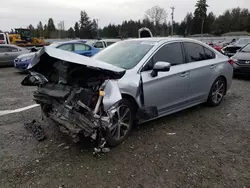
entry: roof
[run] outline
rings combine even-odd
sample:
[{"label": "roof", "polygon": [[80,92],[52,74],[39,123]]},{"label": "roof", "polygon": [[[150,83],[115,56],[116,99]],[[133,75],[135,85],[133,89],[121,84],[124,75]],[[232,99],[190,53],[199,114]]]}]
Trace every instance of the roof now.
[{"label": "roof", "polygon": [[136,41],[149,42],[154,42],[159,43],[157,42],[162,42],[177,41],[175,40],[182,41],[197,41],[199,40],[189,38],[173,37],[153,37],[149,38],[143,38],[129,39],[125,40],[128,41],[134,41],[132,40]]},{"label": "roof", "polygon": [[84,43],[76,40],[72,40],[74,41],[57,41],[50,44],[52,46],[63,44],[70,44],[73,43],[82,44]]}]

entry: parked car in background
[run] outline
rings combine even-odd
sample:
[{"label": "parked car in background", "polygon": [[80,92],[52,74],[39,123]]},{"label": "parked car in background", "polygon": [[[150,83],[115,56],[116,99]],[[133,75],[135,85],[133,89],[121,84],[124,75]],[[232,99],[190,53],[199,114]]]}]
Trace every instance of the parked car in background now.
[{"label": "parked car in background", "polygon": [[[49,45],[52,47],[67,51],[72,52],[77,54],[82,55],[89,57],[90,57],[99,52],[101,50],[89,45],[76,41],[74,42],[55,42]],[[17,57],[14,61],[14,66],[21,71],[25,71],[29,64],[33,58],[35,53],[27,53],[29,54],[24,54]]]},{"label": "parked car in background", "polygon": [[201,42],[191,39],[183,38],[143,38],[128,40],[116,43],[90,58],[78,56],[72,53],[64,52],[54,48],[46,47],[41,50],[32,62],[29,67],[31,74],[22,81],[22,85],[39,85],[37,92],[34,93],[34,100],[39,103],[44,114],[49,118],[57,122],[62,130],[66,130],[71,135],[75,141],[79,141],[78,136],[82,134],[98,142],[99,147],[104,146],[106,142],[112,146],[118,145],[126,139],[131,129],[134,122],[142,123],[157,118],[206,102],[210,105],[215,106],[220,104],[231,85],[233,73],[233,61],[209,46]]},{"label": "parked car in background", "polygon": [[0,44],[0,66],[3,65],[12,65],[12,67],[14,63],[13,63],[15,58],[19,56],[21,54],[29,53],[30,51],[26,49],[15,45],[5,44]]},{"label": "parked car in background", "polygon": [[213,43],[212,44],[211,42],[207,44],[212,47],[218,51],[221,52],[221,49],[224,48],[220,45]]},{"label": "parked car in background", "polygon": [[228,45],[221,49],[221,50],[223,54],[228,56],[230,57],[236,54],[237,50],[241,49],[243,47],[249,43],[250,43],[250,37],[248,38],[240,38],[234,42]]},{"label": "parked car in background", "polygon": [[121,41],[121,39],[104,39],[100,40],[75,40],[73,41],[81,42],[94,47],[99,49],[103,49],[119,41]]},{"label": "parked car in background", "polygon": [[245,74],[250,75],[250,44],[247,45],[239,50],[235,55],[230,58],[235,62],[234,67],[234,73],[235,75],[240,74]]}]

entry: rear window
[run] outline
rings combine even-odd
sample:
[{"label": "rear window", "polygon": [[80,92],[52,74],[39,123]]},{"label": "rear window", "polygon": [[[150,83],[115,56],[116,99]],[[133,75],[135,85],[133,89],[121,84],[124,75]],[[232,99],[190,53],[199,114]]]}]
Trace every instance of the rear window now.
[{"label": "rear window", "polygon": [[204,46],[205,55],[206,59],[214,59],[216,57],[214,52],[213,52],[207,48],[205,47]]},{"label": "rear window", "polygon": [[201,61],[206,59],[206,57],[203,46],[198,44],[189,42],[185,42],[184,45],[188,60],[188,62],[192,62]]},{"label": "rear window", "polygon": [[99,48],[104,48],[103,43],[104,42],[96,42],[96,45],[95,43],[94,47]]}]

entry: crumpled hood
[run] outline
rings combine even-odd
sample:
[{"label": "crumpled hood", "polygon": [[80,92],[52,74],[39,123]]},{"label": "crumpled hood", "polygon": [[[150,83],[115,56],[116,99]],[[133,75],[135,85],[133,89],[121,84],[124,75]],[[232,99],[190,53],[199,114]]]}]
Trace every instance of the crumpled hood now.
[{"label": "crumpled hood", "polygon": [[85,66],[89,68],[96,69],[104,70],[109,71],[120,74],[124,75],[125,71],[125,70],[121,68],[104,62],[97,60],[91,59],[91,58],[80,55],[70,52],[54,48],[49,46],[45,46],[39,51],[35,53],[35,57],[30,64],[29,63],[28,69],[33,69],[37,67],[40,62],[44,60],[43,58],[40,58],[46,54],[50,57],[60,60],[73,63],[75,64],[79,64]]}]

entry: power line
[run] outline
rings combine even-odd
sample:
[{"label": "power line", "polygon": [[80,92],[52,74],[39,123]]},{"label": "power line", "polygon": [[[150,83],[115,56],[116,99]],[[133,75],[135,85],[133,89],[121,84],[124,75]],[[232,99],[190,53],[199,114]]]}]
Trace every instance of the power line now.
[{"label": "power line", "polygon": [[171,36],[173,36],[174,30],[174,13],[175,7],[174,8],[173,6],[169,8],[172,10],[171,16],[172,18],[172,25],[171,32]]}]

